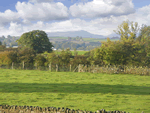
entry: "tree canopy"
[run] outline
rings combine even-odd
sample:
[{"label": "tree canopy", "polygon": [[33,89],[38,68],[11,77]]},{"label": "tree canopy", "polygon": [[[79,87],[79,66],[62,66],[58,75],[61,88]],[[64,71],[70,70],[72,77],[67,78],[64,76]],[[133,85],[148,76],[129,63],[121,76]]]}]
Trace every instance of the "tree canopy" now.
[{"label": "tree canopy", "polygon": [[144,66],[150,66],[150,27],[148,26],[143,26],[140,30],[140,34],[137,38],[137,34],[139,30],[138,25],[138,23],[135,23],[135,26],[133,26],[133,22],[131,22],[131,26],[129,26],[129,21],[124,22],[120,25],[118,26],[118,30],[116,31],[115,32],[120,35],[121,39],[122,40],[113,42],[108,38],[107,37],[107,42],[102,42],[102,44],[100,48],[96,48],[90,52],[90,55],[88,59],[90,60],[91,64],[96,64],[113,65],[125,65]]},{"label": "tree canopy", "polygon": [[137,32],[139,31],[139,27],[137,22],[136,21],[134,25],[133,22],[129,22],[129,20],[126,20],[125,22],[124,20],[122,24],[118,26],[117,30],[114,30],[115,33],[120,35],[121,39],[121,40],[130,39],[128,40],[132,39],[135,39],[136,37]]},{"label": "tree canopy", "polygon": [[20,39],[19,39],[15,42],[18,42],[18,46],[19,45],[23,47],[28,47],[36,51],[36,53],[44,53],[45,51],[50,52],[52,52],[52,47],[54,47],[51,42],[50,43],[46,33],[44,31],[40,30],[32,30],[34,31],[27,32],[21,35]]}]

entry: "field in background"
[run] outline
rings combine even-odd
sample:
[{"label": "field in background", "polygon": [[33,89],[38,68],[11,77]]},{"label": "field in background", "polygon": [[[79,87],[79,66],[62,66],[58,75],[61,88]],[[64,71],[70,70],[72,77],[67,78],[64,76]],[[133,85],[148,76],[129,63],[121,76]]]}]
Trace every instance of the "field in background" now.
[{"label": "field in background", "polygon": [[[95,42],[101,41],[99,42],[107,41],[107,39],[103,39],[91,38],[83,38],[84,41]],[[112,41],[118,41],[118,39],[109,39]]]},{"label": "field in background", "polygon": [[[85,41],[92,42],[96,42],[101,41],[99,42],[103,41],[107,41],[107,39],[103,39],[93,38],[82,38],[84,42]],[[68,39],[68,37],[49,37],[52,39]],[[118,41],[120,39],[109,39],[112,41]]]},{"label": "field in background", "polygon": [[21,106],[26,105],[30,106],[51,107],[51,106],[56,107],[63,107],[76,110],[77,109],[95,112],[96,111],[101,109],[105,109],[107,111],[112,111],[116,110],[129,112],[136,113],[140,113],[144,110],[144,113],[150,113],[150,76],[144,76],[125,74],[122,75],[118,74],[100,74],[84,73],[62,72],[53,72],[34,70],[20,70],[0,69],[0,97],[0,105],[4,105],[4,104]]},{"label": "field in background", "polygon": [[[87,52],[89,51],[77,50],[76,50],[78,53],[78,55],[82,55]],[[61,52],[61,50],[55,50],[56,55],[57,54],[60,54]],[[71,54],[74,55],[74,50],[69,50],[73,53]]]},{"label": "field in background", "polygon": [[48,38],[55,39],[68,39],[68,37],[50,37]]}]

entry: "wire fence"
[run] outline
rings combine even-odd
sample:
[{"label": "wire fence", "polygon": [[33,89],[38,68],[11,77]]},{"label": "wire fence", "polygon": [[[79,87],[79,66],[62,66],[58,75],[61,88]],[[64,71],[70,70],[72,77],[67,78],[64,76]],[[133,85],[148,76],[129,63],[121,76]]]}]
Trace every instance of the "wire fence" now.
[{"label": "wire fence", "polygon": [[77,72],[78,70],[77,69],[78,65],[74,65],[68,64],[69,65],[62,64],[64,65],[50,63],[48,66],[38,66],[36,62],[34,65],[30,63],[26,64],[24,62],[22,63],[14,63],[14,62],[10,65],[4,64],[0,65],[0,68],[3,69],[12,69],[27,70],[41,70],[55,72]]}]

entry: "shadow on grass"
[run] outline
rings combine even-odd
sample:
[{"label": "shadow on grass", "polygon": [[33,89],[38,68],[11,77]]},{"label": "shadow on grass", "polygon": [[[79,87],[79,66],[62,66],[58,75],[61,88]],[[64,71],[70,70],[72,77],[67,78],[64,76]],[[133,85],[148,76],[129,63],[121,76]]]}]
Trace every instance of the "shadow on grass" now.
[{"label": "shadow on grass", "polygon": [[7,93],[15,92],[16,93],[25,93],[40,92],[44,92],[49,93],[47,92],[58,93],[82,93],[86,94],[91,93],[100,93],[107,94],[105,93],[118,94],[125,94],[142,95],[150,95],[150,87],[139,86],[125,85],[114,85],[96,84],[82,84],[64,83],[57,83],[53,84],[43,83],[0,83],[0,92]]}]

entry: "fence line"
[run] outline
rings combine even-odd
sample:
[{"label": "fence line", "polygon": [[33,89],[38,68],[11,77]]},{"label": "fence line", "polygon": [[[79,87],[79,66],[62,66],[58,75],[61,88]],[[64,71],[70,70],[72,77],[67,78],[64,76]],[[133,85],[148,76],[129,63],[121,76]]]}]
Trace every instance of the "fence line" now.
[{"label": "fence line", "polygon": [[[122,66],[118,67],[114,66],[115,67],[109,66],[101,66],[101,67],[97,65],[93,65],[89,66],[88,65],[80,64],[77,66],[72,66],[70,63],[70,69],[68,69],[65,64],[65,68],[64,69],[64,65],[62,65],[63,68],[60,67],[60,68],[59,67],[57,63],[54,67],[56,68],[55,70],[56,72],[61,71],[65,69],[66,72],[66,68],[67,70],[67,72],[84,72],[97,73],[105,73],[110,74],[114,73],[117,74],[121,73],[126,74],[131,74],[146,75],[150,75],[150,68],[147,67],[143,68],[144,67],[140,68],[142,67],[134,68],[128,68],[127,66],[123,66],[122,68]],[[52,72],[52,64],[50,61],[49,68],[48,70],[51,72]],[[25,65],[24,60],[22,66],[19,67],[22,67],[24,69],[25,69]],[[36,70],[39,69],[37,65],[37,63],[35,63]],[[12,69],[14,69],[14,62],[12,62]],[[73,71],[72,70],[72,68],[76,68]],[[39,66],[40,68],[43,66]],[[34,68],[33,66],[32,69]],[[62,70],[58,70],[60,69],[61,69]],[[0,67],[1,69],[1,65]],[[46,67],[45,65],[44,67]]]},{"label": "fence line", "polygon": [[[25,62],[23,61],[22,63],[17,63],[16,62],[17,66],[16,67],[14,62],[12,62],[11,66],[5,65],[12,68],[10,69],[18,69],[18,67],[19,67],[20,70],[20,67],[22,67],[23,71],[25,68]],[[69,68],[66,68],[66,65],[62,65],[62,66],[60,69],[63,70],[61,69],[66,69],[71,72],[73,70],[71,69],[75,67],[74,71],[72,72],[75,72],[78,67],[79,66],[72,66],[70,63]],[[47,67],[47,66],[39,66],[38,67],[37,62],[35,62],[35,66],[34,65],[33,68],[35,67],[36,70],[40,69],[38,68],[41,67]],[[48,64],[48,69],[51,73],[52,71],[52,63],[51,62]],[[56,67],[55,71],[58,72],[59,71],[59,67],[61,67],[57,65],[59,64],[55,64],[55,69]],[[1,69],[3,67],[1,66],[0,66]],[[62,68],[63,67],[65,66],[65,68]],[[17,65],[20,64],[19,65],[19,66]],[[21,65],[22,65],[23,66],[21,66]],[[54,65],[53,66],[54,68]],[[26,67],[26,69],[27,69],[27,68]]]}]

